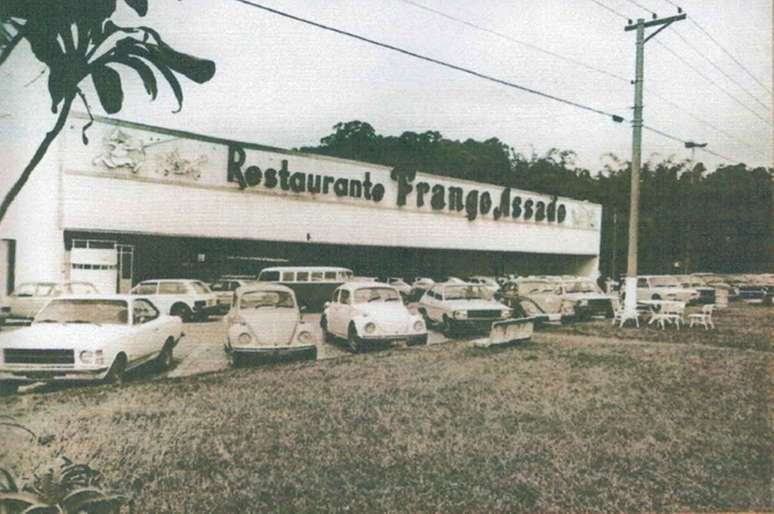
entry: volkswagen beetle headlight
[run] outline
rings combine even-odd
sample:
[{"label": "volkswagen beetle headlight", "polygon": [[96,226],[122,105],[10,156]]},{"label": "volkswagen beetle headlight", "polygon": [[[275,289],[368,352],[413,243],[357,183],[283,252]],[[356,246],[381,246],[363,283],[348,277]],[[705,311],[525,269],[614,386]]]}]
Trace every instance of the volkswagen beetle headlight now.
[{"label": "volkswagen beetle headlight", "polygon": [[425,326],[423,321],[419,320],[418,320],[414,322],[413,327],[414,331],[416,332],[420,332],[425,330]]},{"label": "volkswagen beetle headlight", "polygon": [[453,316],[456,319],[467,319],[468,315],[467,311],[461,310],[457,310],[459,311],[454,311]]},{"label": "volkswagen beetle headlight", "polygon": [[375,332],[376,328],[376,325],[372,322],[370,322],[365,324],[364,329],[367,334],[371,334]]},{"label": "volkswagen beetle headlight", "polygon": [[245,345],[250,344],[252,340],[252,336],[248,333],[244,332],[239,335],[238,339],[240,344]]},{"label": "volkswagen beetle headlight", "polygon": [[299,333],[298,337],[298,341],[304,344],[311,344],[313,341],[313,337],[310,331],[303,331]]}]

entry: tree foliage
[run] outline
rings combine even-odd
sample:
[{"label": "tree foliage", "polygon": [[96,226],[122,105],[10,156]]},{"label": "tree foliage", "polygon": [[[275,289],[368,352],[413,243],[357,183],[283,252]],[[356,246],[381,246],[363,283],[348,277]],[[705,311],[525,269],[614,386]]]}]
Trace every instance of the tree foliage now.
[{"label": "tree foliage", "polygon": [[[641,173],[639,268],[642,273],[681,273],[699,271],[737,272],[764,271],[767,265],[767,245],[772,233],[772,169],[750,168],[742,164],[722,166],[711,172],[700,162],[668,158],[659,162],[644,162]],[[406,132],[397,137],[379,135],[370,124],[358,120],[334,124],[332,134],[322,138],[319,146],[300,148],[304,151],[392,166],[399,166],[444,176],[472,180],[596,202],[603,205],[601,273],[618,276],[626,268],[630,172],[630,163],[612,154],[605,155],[602,168],[594,171],[579,167],[573,151],[553,148],[541,155],[534,152],[529,155],[518,153],[498,139],[454,141],[444,138],[438,131]]]},{"label": "tree foliage", "polygon": [[[124,97],[121,77],[116,68],[124,67],[137,73],[150,97],[155,99],[158,91],[157,73],[168,83],[178,103],[178,110],[182,108],[183,94],[178,74],[198,83],[208,82],[215,72],[214,62],[189,55],[175,50],[162,39],[158,32],[148,26],[126,27],[118,26],[111,19],[117,9],[117,0],[3,0],[0,4],[0,65],[23,39],[27,41],[34,56],[47,67],[49,92],[52,112],[60,113],[55,126],[46,136],[29,164],[0,207],[0,220],[57,134],[61,131],[74,99],[79,96],[89,112],[89,105],[81,86],[84,80],[91,78],[103,109],[111,115],[121,110]],[[147,15],[148,0],[123,0],[140,17]],[[85,125],[83,135],[84,143],[88,143]]]}]

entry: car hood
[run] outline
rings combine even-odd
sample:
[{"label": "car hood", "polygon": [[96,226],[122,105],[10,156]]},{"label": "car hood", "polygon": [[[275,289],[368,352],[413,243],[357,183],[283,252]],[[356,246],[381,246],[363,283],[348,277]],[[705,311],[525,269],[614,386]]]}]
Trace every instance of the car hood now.
[{"label": "car hood", "polygon": [[447,300],[443,303],[454,309],[479,310],[489,310],[498,309],[503,310],[508,309],[508,307],[495,300],[474,299],[475,300]]},{"label": "car hood", "polygon": [[34,324],[8,333],[0,334],[0,348],[26,348],[30,349],[41,348],[54,349],[87,348],[98,347],[110,341],[131,335],[133,327],[126,325],[61,324]]},{"label": "car hood", "polygon": [[248,311],[240,311],[240,316],[250,328],[259,342],[263,344],[287,344],[291,343],[299,318],[299,313],[294,309],[286,308],[256,309]]},{"label": "car hood", "polygon": [[356,310],[360,313],[376,319],[393,320],[403,320],[409,318],[411,314],[402,302],[397,301],[395,302],[378,302],[359,304],[356,305]]}]

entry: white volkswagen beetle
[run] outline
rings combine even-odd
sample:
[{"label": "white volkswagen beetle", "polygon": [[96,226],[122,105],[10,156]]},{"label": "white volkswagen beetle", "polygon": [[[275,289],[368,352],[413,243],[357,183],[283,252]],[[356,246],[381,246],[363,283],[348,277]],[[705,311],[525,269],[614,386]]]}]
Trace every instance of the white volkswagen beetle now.
[{"label": "white volkswagen beetle", "polygon": [[378,282],[351,282],[343,285],[334,291],[331,302],[327,302],[321,318],[321,325],[325,339],[329,341],[336,337],[346,339],[352,352],[358,352],[369,342],[378,342],[387,343],[401,340],[405,340],[409,345],[426,344],[428,339],[427,329],[421,316],[413,314],[402,303],[400,294],[396,288],[387,284]]},{"label": "white volkswagen beetle", "polygon": [[120,383],[126,371],[153,360],[163,369],[171,367],[173,349],[183,335],[181,319],[161,314],[150,300],[136,296],[91,294],[62,296],[50,300],[39,312],[30,326],[0,334],[0,387],[4,393],[14,393],[20,384],[35,382],[76,381],[93,381],[102,380],[112,383]]},{"label": "white volkswagen beetle", "polygon": [[295,353],[309,353],[316,357],[317,347],[317,340],[309,323],[303,321],[294,292],[289,288],[278,284],[266,283],[257,283],[239,288],[235,293],[235,299],[229,312],[224,319],[227,330],[225,348],[234,366],[238,366],[248,357],[258,355],[285,355]]}]

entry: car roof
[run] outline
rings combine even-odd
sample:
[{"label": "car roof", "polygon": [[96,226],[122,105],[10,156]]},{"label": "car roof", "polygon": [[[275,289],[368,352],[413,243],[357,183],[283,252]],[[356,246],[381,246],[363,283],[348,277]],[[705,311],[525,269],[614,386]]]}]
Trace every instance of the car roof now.
[{"label": "car roof", "polygon": [[341,267],[323,266],[278,266],[276,267],[268,267],[261,270],[261,273],[267,271],[339,271],[352,272],[352,270],[348,268]]},{"label": "car roof", "polygon": [[140,295],[118,294],[91,293],[93,294],[69,294],[57,296],[52,300],[97,300],[95,301],[104,300],[122,300],[126,301],[138,299],[147,299]]},{"label": "car roof", "polygon": [[383,282],[373,281],[355,281],[351,282],[347,282],[338,288],[341,289],[351,289],[367,288],[382,287],[387,288],[394,289],[394,286]]},{"label": "car roof", "polygon": [[205,283],[201,280],[197,279],[148,279],[141,282],[140,281],[141,285],[143,283],[156,282],[154,283],[171,282],[198,282]]},{"label": "car roof", "polygon": [[235,292],[238,296],[249,292],[260,291],[266,291],[285,292],[294,295],[293,289],[283,285],[270,282],[257,282],[255,283],[251,283],[237,288]]}]

